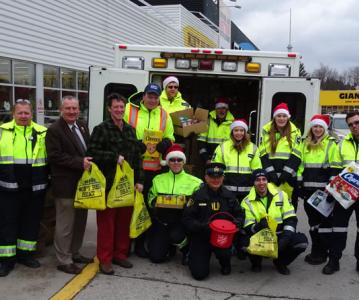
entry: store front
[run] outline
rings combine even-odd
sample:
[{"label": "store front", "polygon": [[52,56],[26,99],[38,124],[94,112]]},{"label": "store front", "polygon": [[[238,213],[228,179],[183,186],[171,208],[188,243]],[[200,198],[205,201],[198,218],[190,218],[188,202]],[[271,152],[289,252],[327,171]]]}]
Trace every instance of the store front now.
[{"label": "store front", "polygon": [[330,114],[339,113],[346,113],[359,110],[359,90],[334,90],[332,91],[320,91],[320,104],[322,113]]}]

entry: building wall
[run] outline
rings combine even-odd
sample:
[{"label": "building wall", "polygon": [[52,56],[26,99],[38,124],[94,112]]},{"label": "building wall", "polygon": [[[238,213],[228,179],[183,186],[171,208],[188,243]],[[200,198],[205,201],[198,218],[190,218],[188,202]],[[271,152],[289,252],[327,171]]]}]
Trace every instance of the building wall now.
[{"label": "building wall", "polygon": [[10,1],[1,0],[0,19],[1,32],[0,37],[0,56],[8,57],[80,69],[87,69],[89,65],[113,65],[113,46],[115,42],[139,44],[182,46],[182,39],[181,34],[171,27],[143,11],[136,5],[129,1],[116,1],[96,0],[76,1],[66,0],[52,1],[34,0],[30,1],[26,0]]}]

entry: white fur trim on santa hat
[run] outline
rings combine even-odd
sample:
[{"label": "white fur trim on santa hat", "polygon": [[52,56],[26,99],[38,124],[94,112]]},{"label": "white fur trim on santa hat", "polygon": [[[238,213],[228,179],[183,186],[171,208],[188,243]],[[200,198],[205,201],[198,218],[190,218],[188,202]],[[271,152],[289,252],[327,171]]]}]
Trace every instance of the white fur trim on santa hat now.
[{"label": "white fur trim on santa hat", "polygon": [[175,82],[178,86],[179,85],[179,81],[177,77],[173,76],[168,76],[170,77],[165,78],[163,82],[163,88],[165,89],[167,85],[171,82]]},{"label": "white fur trim on santa hat", "polygon": [[278,109],[274,111],[273,116],[274,117],[278,115],[279,114],[285,114],[289,119],[291,116],[288,110],[284,109]]},{"label": "white fur trim on santa hat", "polygon": [[312,127],[316,125],[320,125],[321,126],[326,130],[328,129],[328,125],[324,120],[320,119],[312,119],[314,120],[310,121],[310,127]]},{"label": "white fur trim on santa hat", "polygon": [[240,127],[244,128],[247,133],[248,131],[248,127],[246,123],[240,120],[235,120],[235,122],[234,120],[230,126],[230,130],[232,131],[235,127]]},{"label": "white fur trim on santa hat", "polygon": [[215,104],[215,108],[228,108],[228,104],[223,102],[218,102]]},{"label": "white fur trim on santa hat", "polygon": [[183,159],[184,163],[186,163],[186,158],[185,154],[181,151],[173,151],[169,152],[166,156],[166,163],[168,164],[170,159],[173,158],[179,158]]}]

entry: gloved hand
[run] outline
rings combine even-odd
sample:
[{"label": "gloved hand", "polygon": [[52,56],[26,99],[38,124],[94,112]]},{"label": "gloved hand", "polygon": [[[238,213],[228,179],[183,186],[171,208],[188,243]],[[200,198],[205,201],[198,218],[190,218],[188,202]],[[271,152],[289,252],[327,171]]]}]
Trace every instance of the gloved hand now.
[{"label": "gloved hand", "polygon": [[263,217],[258,223],[254,225],[253,230],[255,232],[257,232],[265,228],[268,228],[268,224],[267,219],[266,217]]},{"label": "gloved hand", "polygon": [[164,155],[169,147],[171,147],[172,143],[171,139],[165,138],[163,140],[156,145],[156,150],[163,155]]},{"label": "gloved hand", "polygon": [[269,172],[268,174],[269,182],[271,182],[277,186],[281,185],[279,184],[279,180],[277,174],[274,172]]},{"label": "gloved hand", "polygon": [[291,237],[293,233],[292,231],[284,230],[284,231],[280,236],[278,240],[278,251],[281,252],[285,250],[290,242],[291,238]]},{"label": "gloved hand", "polygon": [[279,185],[290,181],[290,177],[291,177],[289,173],[285,172],[282,172],[278,180]]},{"label": "gloved hand", "polygon": [[139,142],[138,144],[140,153],[143,154],[146,152],[147,148],[147,147],[143,142]]}]

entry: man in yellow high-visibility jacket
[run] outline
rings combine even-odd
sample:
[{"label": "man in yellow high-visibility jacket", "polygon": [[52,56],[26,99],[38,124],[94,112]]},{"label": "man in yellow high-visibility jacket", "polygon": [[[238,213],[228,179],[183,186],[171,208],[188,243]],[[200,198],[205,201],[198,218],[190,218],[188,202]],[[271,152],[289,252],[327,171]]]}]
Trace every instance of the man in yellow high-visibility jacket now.
[{"label": "man in yellow high-visibility jacket", "polygon": [[32,106],[30,101],[25,99],[20,99],[16,101],[13,111],[13,120],[0,126],[0,238],[0,276],[7,276],[14,267],[16,262],[20,263],[30,268],[40,268],[40,263],[31,256],[35,252],[46,188],[48,179],[47,166],[47,160],[45,144],[46,128],[32,121]]},{"label": "man in yellow high-visibility jacket", "polygon": [[[174,140],[174,132],[172,120],[168,113],[159,105],[160,103],[159,97],[161,93],[161,89],[157,84],[151,83],[145,87],[144,92],[139,92],[129,97],[129,101],[126,105],[124,119],[125,122],[135,128],[137,139],[143,142],[145,130],[161,132],[162,134],[162,141],[156,144],[155,148],[160,154],[164,155]],[[143,156],[143,160],[142,164],[144,172],[144,180],[143,193],[145,196],[145,201],[147,205],[147,195],[152,183],[153,178],[161,172],[161,156],[154,156],[150,155],[153,150],[147,148]],[[136,241],[135,253],[141,257],[147,257],[147,251],[145,250],[143,238],[138,237]],[[145,150],[147,146],[143,145]]]}]

